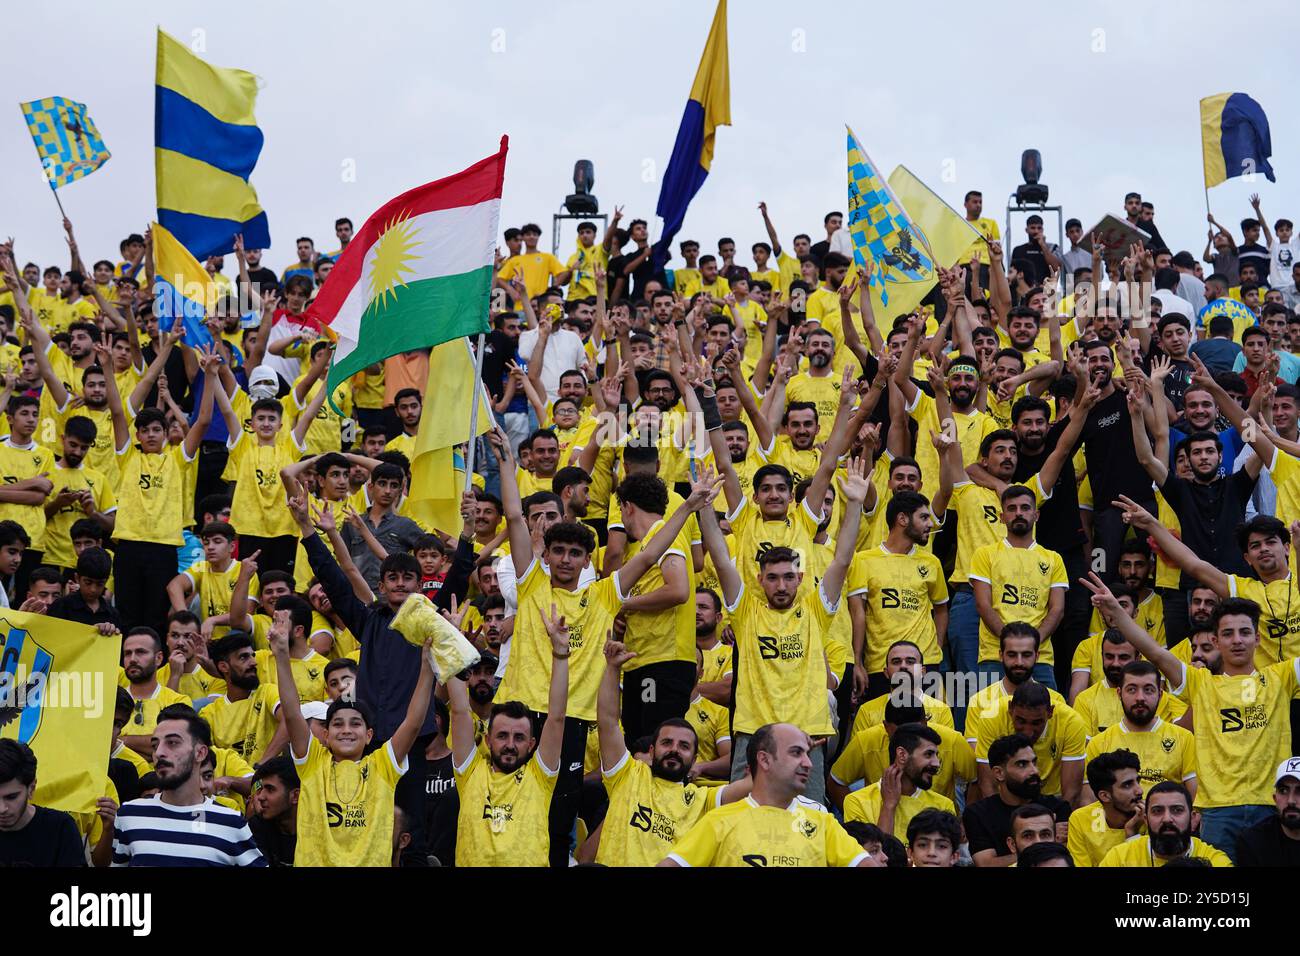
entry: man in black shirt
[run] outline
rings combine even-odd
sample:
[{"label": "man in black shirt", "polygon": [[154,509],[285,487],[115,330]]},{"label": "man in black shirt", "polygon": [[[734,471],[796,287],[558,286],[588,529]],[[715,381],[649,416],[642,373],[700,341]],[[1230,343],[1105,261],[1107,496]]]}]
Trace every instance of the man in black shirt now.
[{"label": "man in black shirt", "polygon": [[[1056,658],[1057,687],[1068,687],[1073,652],[1078,643],[1086,637],[1091,615],[1090,595],[1077,581],[1086,574],[1085,537],[1080,517],[1076,476],[1071,456],[1064,462],[1058,479],[1048,500],[1042,503],[1036,533],[1037,542],[1061,555],[1070,582],[1063,618],[1051,638]],[[1012,484],[1029,483],[1041,470],[1068,425],[1068,420],[1059,416],[1057,422],[1049,427],[1052,407],[1042,398],[1026,395],[1014,403],[1011,412],[1012,429],[1017,435],[1018,460]]]},{"label": "man in black shirt", "polygon": [[[1105,579],[1113,579],[1118,565],[1119,551],[1128,532],[1120,510],[1113,507],[1112,502],[1123,495],[1141,503],[1152,512],[1156,511],[1151,479],[1137,457],[1128,415],[1126,393],[1114,385],[1114,361],[1109,344],[1103,338],[1085,343],[1086,376],[1100,389],[1100,396],[1088,414],[1079,443],[1084,446],[1086,463],[1094,497],[1093,538],[1094,556],[1099,550],[1104,557],[1104,566],[1099,572]],[[1098,318],[1111,307],[1098,306]]]},{"label": "man in black shirt", "polygon": [[[428,855],[435,857],[441,866],[454,866],[456,836],[459,812],[459,800],[456,788],[451,751],[447,744],[446,730],[449,726],[449,715],[446,705],[435,699],[434,704],[438,729],[431,739],[426,749],[425,804],[425,822],[424,831]],[[471,689],[471,707],[474,707],[475,695]]]},{"label": "man in black shirt", "polygon": [[1029,241],[1012,249],[1012,260],[1023,260],[1030,268],[1026,269],[1026,280],[1033,286],[1041,285],[1048,277],[1053,270],[1059,270],[1061,266],[1061,252],[1059,246],[1047,242],[1044,235],[1043,220],[1041,216],[1034,214],[1026,219],[1026,233]]},{"label": "man in black shirt", "polygon": [[26,744],[10,739],[1,739],[0,744],[0,867],[82,867],[86,865],[84,848],[75,824],[70,815],[64,812],[37,806],[31,802],[35,787],[37,760],[31,749]]},{"label": "man in black shirt", "polygon": [[259,765],[254,773],[249,826],[258,847],[269,866],[292,866],[296,849],[296,819],[300,782],[293,762],[289,757],[281,755],[272,758]]},{"label": "man in black shirt", "polygon": [[1279,765],[1276,776],[1274,798],[1278,813],[1276,817],[1243,831],[1237,838],[1237,866],[1256,866],[1289,867],[1300,866],[1300,757],[1289,757]]},{"label": "man in black shirt", "polygon": [[619,255],[611,260],[608,271],[610,283],[614,283],[621,278],[624,282],[623,297],[636,301],[644,298],[647,283],[655,279],[666,286],[662,266],[656,268],[653,255],[653,247],[648,240],[648,228],[645,220],[635,219],[629,225],[629,237],[637,247],[633,252]]},{"label": "man in black shirt", "polygon": [[988,762],[998,786],[994,795],[968,804],[962,817],[975,866],[1011,866],[1016,860],[1007,843],[1012,833],[1012,816],[1019,807],[1032,803],[1041,805],[1051,812],[1056,822],[1056,840],[1064,844],[1071,809],[1069,803],[1057,797],[1041,793],[1041,781],[1032,742],[1022,734],[1013,734],[998,739],[989,747]]}]

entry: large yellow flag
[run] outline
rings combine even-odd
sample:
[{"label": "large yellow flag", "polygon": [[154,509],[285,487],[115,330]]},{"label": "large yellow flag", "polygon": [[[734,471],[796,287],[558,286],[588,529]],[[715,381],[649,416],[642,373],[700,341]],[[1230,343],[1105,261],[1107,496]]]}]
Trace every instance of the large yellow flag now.
[{"label": "large yellow flag", "polygon": [[[982,237],[963,217],[949,206],[907,168],[899,165],[888,178],[889,189],[906,210],[914,227],[925,239],[937,265],[948,269],[958,263],[973,241]],[[894,316],[906,314],[916,307],[937,282],[936,276],[928,282],[891,288],[888,312],[877,311],[877,316]],[[873,301],[873,308],[881,309],[880,303]]]},{"label": "large yellow flag", "polygon": [[108,766],[117,687],[116,673],[120,657],[121,637],[103,637],[93,627],[3,608],[0,612],[0,629],[3,633],[3,651],[0,655],[0,738],[16,739],[31,746],[38,760],[37,783],[34,800],[39,805],[75,813],[93,812],[96,798],[103,795]]},{"label": "large yellow flag", "polygon": [[408,512],[413,519],[455,537],[459,536],[462,526],[459,505],[464,488],[464,462],[455,447],[470,440],[470,418],[473,400],[477,395],[479,406],[475,437],[490,430],[494,420],[481,382],[475,382],[474,363],[468,339],[461,337],[434,347],[431,353],[421,421],[415,444]]}]

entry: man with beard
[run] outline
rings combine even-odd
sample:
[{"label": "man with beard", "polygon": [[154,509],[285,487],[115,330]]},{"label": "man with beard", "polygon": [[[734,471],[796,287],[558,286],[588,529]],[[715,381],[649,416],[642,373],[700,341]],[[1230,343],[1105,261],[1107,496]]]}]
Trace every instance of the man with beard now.
[{"label": "man with beard", "polygon": [[791,407],[796,405],[813,404],[816,408],[818,427],[814,442],[823,444],[829,437],[834,417],[839,403],[840,380],[831,367],[836,348],[835,335],[824,329],[815,329],[808,332],[805,339],[804,352],[808,362],[808,370],[792,376],[786,386],[786,398]]},{"label": "man with beard", "polygon": [[[710,509],[702,510],[700,522],[707,550],[715,566],[736,639],[736,675],[733,723],[733,781],[743,776],[749,738],[762,725],[791,722],[809,735],[830,736],[832,732],[826,689],[837,685],[829,665],[826,643],[840,599],[860,523],[863,501],[871,490],[862,459],[850,461],[840,489],[847,504],[833,556],[816,586],[803,587],[805,563],[790,547],[774,547],[757,555],[757,581],[737,570],[719,526],[716,514]],[[810,758],[815,769],[809,797],[819,802],[824,791],[824,748],[819,747]],[[833,437],[827,460],[838,458],[838,446]]]},{"label": "man with beard", "polygon": [[1243,598],[1225,598],[1215,613],[1215,630],[1224,670],[1218,675],[1184,664],[1120,612],[1104,585],[1093,575],[1085,582],[1109,623],[1122,629],[1139,653],[1156,665],[1171,685],[1172,692],[1190,705],[1196,717],[1196,764],[1199,782],[1196,798],[1205,840],[1231,856],[1235,851],[1239,832],[1267,818],[1272,811],[1272,768],[1292,751],[1288,702],[1300,692],[1300,657],[1258,667],[1260,605]]},{"label": "man with beard", "polygon": [[1163,693],[1159,670],[1148,661],[1134,660],[1122,667],[1117,683],[1122,716],[1105,730],[1090,739],[1085,754],[1087,764],[1085,771],[1091,780],[1091,763],[1103,755],[1122,749],[1136,755],[1140,762],[1139,781],[1144,791],[1162,780],[1182,783],[1194,795],[1196,791],[1195,741],[1191,732],[1167,720],[1166,701],[1177,699]]},{"label": "man with beard", "polygon": [[[1121,632],[1108,628],[1103,633],[1099,649],[1104,680],[1093,684],[1077,695],[1071,706],[1084,722],[1090,738],[1099,735],[1123,717],[1121,689],[1125,668],[1136,660],[1136,651]],[[1156,718],[1174,722],[1186,712],[1186,705],[1173,696],[1161,694]]]},{"label": "man with beard", "polygon": [[1031,803],[1015,808],[1010,817],[1010,834],[1007,839],[1007,847],[1019,864],[1020,855],[1031,846],[1041,843],[1055,842],[1056,828],[1053,812],[1047,808],[1037,803]]},{"label": "man with beard", "polygon": [[[1014,621],[1028,623],[1042,634],[1053,634],[1063,614],[1066,590],[1069,586],[1063,561],[1059,555],[1038,545],[1033,533],[1039,516],[1036,492],[1023,485],[1011,485],[1000,493],[1001,520],[1006,530],[1005,539],[980,546],[970,558],[969,579],[980,621],[978,661],[981,671],[997,673],[1000,668],[998,638],[1006,624]],[[1040,655],[1033,674],[1034,679],[1055,689],[1055,678],[1049,646]]]},{"label": "man with beard", "polygon": [[[886,521],[886,513],[893,495],[903,491],[919,493],[922,485],[920,468],[915,459],[909,455],[901,454],[896,455],[890,450],[886,450],[877,458],[871,478],[877,490],[877,505],[872,514],[864,517],[864,546],[871,547],[882,544],[891,532],[891,527]],[[933,539],[929,535],[921,547],[928,551],[933,551]]]},{"label": "man with beard", "polygon": [[697,693],[712,702],[728,708],[732,699],[733,663],[733,647],[721,641],[718,633],[723,617],[722,600],[715,591],[701,585],[695,589],[695,622],[696,648],[703,660],[696,688]]},{"label": "man with beard", "polygon": [[1054,815],[1057,841],[1064,841],[1070,812],[1070,805],[1062,799],[1043,793],[1033,741],[1020,734],[1012,734],[995,740],[988,752],[988,763],[997,785],[994,795],[967,804],[962,820],[975,866],[1012,866],[1015,862],[1014,854],[1005,852],[1011,832],[1011,817],[1017,808],[1033,803],[1044,806]]},{"label": "man with beard", "polygon": [[589,505],[589,493],[591,478],[585,471],[575,466],[566,466],[556,471],[551,483],[552,493],[559,495],[566,520],[582,520],[586,516]]},{"label": "man with beard", "polygon": [[881,866],[849,835],[830,813],[802,797],[814,772],[812,757],[813,743],[805,732],[791,724],[765,724],[753,733],[745,762],[754,787],[748,798],[708,812],[657,866],[702,867],[862,867]]},{"label": "man with beard", "polygon": [[[68,571],[75,567],[78,560],[71,541],[71,527],[76,521],[87,518],[95,521],[107,532],[112,533],[117,509],[113,478],[85,463],[87,455],[94,447],[98,431],[96,424],[84,415],[73,415],[64,422],[62,441],[62,456],[49,475],[53,490],[46,502],[46,520],[42,563]],[[102,385],[102,375],[89,379]]]},{"label": "man with beard", "polygon": [[[667,487],[667,500],[663,516],[670,516],[683,506],[685,499],[674,489],[672,481],[660,465],[668,463],[654,444],[632,442],[622,447],[623,479],[653,477]],[[621,566],[635,551],[634,543],[641,528],[630,532],[622,510],[622,500],[617,493],[617,486],[609,501],[606,527],[608,537],[602,564],[602,573],[608,575]],[[687,519],[683,552],[689,569],[701,571],[705,562],[697,518],[692,517]],[[566,507],[564,521],[579,521],[585,514],[585,508],[582,516]]]},{"label": "man with beard", "polygon": [[473,713],[467,683],[457,676],[447,681],[450,710],[453,767],[460,808],[456,842],[456,866],[547,866],[551,855],[548,814],[560,772],[569,692],[569,659],[571,652],[569,624],[552,603],[549,614],[540,617],[548,636],[551,659],[547,706],[540,739],[535,735],[533,718],[526,704],[514,699],[492,705],[487,727],[487,755],[475,742]]},{"label": "man with beard", "polygon": [[300,789],[300,781],[292,759],[286,756],[276,756],[262,763],[253,773],[253,792],[248,819],[250,830],[269,867],[292,866],[297,842],[297,808]]},{"label": "man with beard", "polygon": [[891,692],[866,701],[857,709],[851,732],[855,736],[870,728],[882,724],[892,693],[900,691],[906,696],[919,697],[927,722],[932,726],[939,724],[953,730],[955,726],[953,709],[942,700],[927,693],[920,693],[925,684],[921,650],[914,642],[899,640],[889,645],[885,653],[884,672]]},{"label": "man with beard", "polygon": [[1131,750],[1121,749],[1100,754],[1089,762],[1086,770],[1088,785],[1097,800],[1074,811],[1069,820],[1068,848],[1077,867],[1096,867],[1113,847],[1139,834],[1145,824],[1143,809],[1143,789],[1139,774],[1142,768],[1139,758]]},{"label": "man with beard", "polygon": [[706,788],[687,782],[698,755],[698,736],[690,723],[682,718],[667,718],[653,730],[649,764],[631,757],[619,724],[621,671],[638,656],[624,645],[611,639],[604,644],[606,664],[597,702],[597,720],[603,781],[609,796],[609,805],[601,831],[595,862],[608,866],[650,866],[662,859],[710,809],[747,797],[753,782],[747,777],[722,787]]},{"label": "man with beard", "polygon": [[[499,662],[496,656],[489,652],[483,652],[478,660],[460,675],[466,686],[468,701],[473,728],[475,746],[481,746],[487,731],[492,712],[497,683],[496,672]],[[452,746],[453,729],[449,717],[447,723],[448,746]]]},{"label": "man with beard", "polygon": [[933,523],[929,500],[914,491],[900,491],[894,494],[884,512],[889,534],[881,545],[853,557],[846,588],[849,597],[854,656],[854,687],[856,694],[873,698],[888,694],[890,687],[886,669],[887,650],[901,640],[921,648],[924,666],[934,671],[941,664],[948,621],[948,593],[939,560],[924,548],[930,537]]},{"label": "man with beard", "polygon": [[163,664],[163,646],[158,634],[151,628],[140,626],[131,629],[122,640],[123,671],[128,682],[127,689],[134,703],[134,710],[121,740],[126,746],[147,759],[151,756],[151,736],[158,721],[159,712],[170,704],[181,703],[193,706],[190,698],[169,688],[157,680],[157,671]]},{"label": "man with beard", "polygon": [[1243,832],[1238,838],[1237,851],[1237,866],[1300,867],[1300,758],[1289,757],[1277,767],[1273,796],[1278,815]]},{"label": "man with beard", "polygon": [[1098,865],[1102,867],[1161,867],[1178,858],[1205,859],[1214,867],[1229,867],[1234,865],[1228,856],[1210,844],[1192,835],[1192,797],[1180,783],[1164,781],[1151,788],[1146,797],[1145,812],[1148,835],[1135,837],[1111,848]]},{"label": "man with beard", "polygon": [[960,733],[940,723],[930,725],[919,695],[900,688],[890,695],[882,722],[853,734],[834,764],[828,783],[828,792],[834,804],[844,808],[852,787],[860,782],[870,785],[883,780],[894,759],[895,752],[891,743],[894,734],[907,724],[925,726],[940,737],[937,753],[939,769],[932,778],[930,789],[952,802],[956,801],[958,790],[977,778],[973,752]]},{"label": "man with beard", "polygon": [[846,822],[856,821],[872,823],[906,843],[908,824],[914,816],[926,809],[935,809],[955,814],[955,806],[949,798],[933,790],[934,778],[940,769],[939,747],[943,741],[937,731],[918,723],[908,723],[898,727],[889,740],[890,763],[878,780],[844,798],[844,817]]},{"label": "man with beard", "polygon": [[250,636],[245,632],[233,631],[210,645],[209,655],[219,674],[226,684],[226,693],[209,701],[201,710],[201,716],[211,728],[212,737],[217,746],[232,749],[249,764],[255,765],[265,758],[279,753],[289,738],[279,715],[280,699],[277,685],[261,682],[258,675],[258,663]]},{"label": "man with beard", "polygon": [[1211,621],[1220,601],[1216,592],[1211,588],[1199,585],[1192,588],[1188,595],[1188,615],[1191,632],[1189,638],[1197,632],[1201,632],[1211,629]]},{"label": "man with beard", "polygon": [[[1120,551],[1117,572],[1117,580],[1124,585],[1133,606],[1132,614],[1153,637],[1167,647],[1163,599],[1161,594],[1150,586],[1153,561],[1150,547],[1145,539],[1134,538],[1125,542]],[[1091,634],[1098,634],[1104,630],[1105,624],[1096,608],[1092,608],[1089,629]],[[1168,562],[1170,556],[1161,548],[1162,557]],[[1085,596],[1089,593],[1080,587]]]},{"label": "man with beard", "polygon": [[[1125,393],[1114,385],[1115,363],[1112,352],[1113,335],[1107,340],[1098,324],[1105,309],[1113,311],[1111,306],[1099,307],[1094,323],[1098,338],[1083,345],[1087,381],[1099,391],[1096,401],[1087,413],[1083,432],[1070,450],[1072,456],[1082,444],[1094,500],[1093,523],[1093,557],[1103,559],[1102,572],[1108,581],[1116,576],[1120,551],[1128,530],[1122,519],[1122,512],[1111,504],[1120,495],[1125,495],[1156,511],[1150,476],[1138,458],[1131,428],[1127,419],[1129,402]],[[1128,350],[1122,347],[1126,360]]]},{"label": "man with beard", "polygon": [[[1139,460],[1179,519],[1183,544],[1199,558],[1231,574],[1244,574],[1247,569],[1242,553],[1246,549],[1237,547],[1231,533],[1242,520],[1262,464],[1257,456],[1239,470],[1224,478],[1220,471],[1224,448],[1218,436],[1211,432],[1194,432],[1182,441],[1174,450],[1186,449],[1192,472],[1191,480],[1180,478],[1154,452],[1143,421],[1142,402],[1135,396],[1129,403],[1134,441]],[[1226,402],[1231,401],[1217,384],[1212,382],[1202,364],[1193,379],[1198,385],[1218,390]],[[1180,581],[1180,589],[1191,588],[1195,577],[1185,571]],[[1154,417],[1157,444],[1163,436],[1163,426],[1158,415]]]},{"label": "man with beard", "polygon": [[[1189,659],[1190,666],[1199,667],[1207,670],[1212,674],[1222,674],[1222,658],[1217,645],[1217,639],[1212,622],[1208,622],[1202,627],[1195,627],[1188,640],[1190,646]],[[1217,600],[1214,605],[1217,609]]]},{"label": "man with beard", "polygon": [[267,865],[242,814],[203,797],[200,767],[212,748],[209,726],[193,713],[162,719],[152,731],[150,747],[160,791],[156,796],[129,801],[118,809],[113,829],[112,866],[239,866],[262,867]]},{"label": "man with beard", "polygon": [[[997,716],[1002,700],[1011,696],[1021,684],[1034,681],[1033,672],[1038,660],[1041,638],[1036,628],[1022,622],[1012,622],[1004,627],[999,639],[999,656],[1003,678],[988,685],[969,697],[963,725],[966,738],[973,748],[981,734],[991,740],[998,736],[986,730],[986,725]],[[1065,704],[1064,698],[1049,687],[1054,705]]]},{"label": "man with beard", "polygon": [[1082,787],[1087,734],[1082,719],[1051,690],[1037,681],[1026,681],[1017,687],[1013,695],[1000,700],[992,717],[986,720],[981,714],[981,727],[975,746],[980,788],[986,797],[996,791],[996,779],[988,762],[988,752],[993,740],[1007,734],[1017,733],[1026,737],[1034,747],[1038,766],[1042,772],[1042,788],[1047,793],[1060,796],[1070,804],[1076,803]]},{"label": "man with beard", "polygon": [[[930,373],[931,394],[922,391],[912,377],[915,360],[925,325],[924,317],[915,315],[908,319],[908,336],[893,375],[893,382],[901,390],[906,412],[917,425],[916,457],[922,478],[921,493],[932,499],[938,489],[941,462],[939,455],[926,436],[944,431],[944,421],[951,418],[960,452],[960,463],[962,470],[982,456],[981,445],[987,435],[996,429],[996,423],[974,404],[979,384],[978,358],[960,355],[950,363],[945,376],[936,369]],[[952,415],[941,414],[937,402],[940,391],[946,392]]]},{"label": "man with beard", "polygon": [[[1025,485],[1010,485],[1018,460],[1017,435],[1012,430],[1000,429],[988,433],[979,444],[979,469],[970,475],[963,469],[956,445],[947,447],[940,463],[953,487],[948,508],[956,510],[957,553],[949,580],[953,593],[949,633],[950,654],[954,672],[970,675],[982,669],[987,673],[997,673],[992,651],[993,632],[977,601],[972,574],[974,555],[987,544],[1002,561],[1018,565],[1023,561],[1028,573],[1037,572],[1043,563],[1051,570],[1060,560],[1039,560],[1047,553],[1033,542],[1033,526],[1036,522],[1038,506],[1049,499],[1074,442],[1099,391],[1089,387],[1069,411],[1069,423],[1039,473]],[[1029,522],[1024,541],[1035,545],[1023,554],[1013,553],[1007,542],[1008,527],[1003,519],[1006,509],[1002,498],[1012,487],[1020,490],[1011,497],[1025,513],[1019,517]],[[1047,614],[1052,587],[1046,575],[1038,572],[1037,613]],[[1054,658],[1050,645],[1040,649],[1039,679],[1056,681],[1050,666]],[[1059,622],[1064,604],[1064,588],[1054,599],[1053,627]]]}]

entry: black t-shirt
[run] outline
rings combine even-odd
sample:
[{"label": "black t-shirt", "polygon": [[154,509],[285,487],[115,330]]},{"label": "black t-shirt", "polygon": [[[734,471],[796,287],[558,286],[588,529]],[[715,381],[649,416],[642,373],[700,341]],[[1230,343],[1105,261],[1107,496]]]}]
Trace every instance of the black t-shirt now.
[{"label": "black t-shirt", "polygon": [[1254,264],[1257,268],[1257,274],[1260,282],[1266,286],[1270,277],[1271,257],[1268,248],[1259,243],[1244,243],[1237,248],[1238,262],[1238,268],[1245,264]]},{"label": "black t-shirt", "polygon": [[82,841],[72,817],[65,812],[43,807],[36,807],[34,816],[28,824],[20,830],[0,832],[0,867],[83,867],[87,865]]},{"label": "black t-shirt", "polygon": [[1279,817],[1275,817],[1245,830],[1238,835],[1236,866],[1294,867],[1300,866],[1300,841],[1289,837],[1282,830]]},{"label": "black t-shirt", "polygon": [[425,831],[429,854],[435,856],[443,866],[454,866],[456,833],[459,809],[459,800],[453,772],[453,757],[449,752],[446,756],[426,762],[427,771],[425,783]]},{"label": "black t-shirt", "polygon": [[608,272],[611,292],[618,278],[624,278],[624,298],[639,300],[643,298],[645,285],[652,280],[665,281],[663,270],[654,268],[654,254],[646,256],[642,261],[631,273],[624,275],[624,269],[641,254],[642,249],[633,248],[628,254],[618,256],[610,261]]},{"label": "black t-shirt", "polygon": [[[1007,839],[1011,834],[1011,816],[1018,806],[1005,803],[999,794],[968,804],[963,815],[963,822],[967,835],[971,854],[991,849],[999,856],[1008,855]],[[1052,812],[1056,823],[1068,822],[1071,810],[1069,803],[1055,796],[1041,795],[1034,801]]]},{"label": "black t-shirt", "polygon": [[[1245,509],[1256,484],[1256,479],[1243,469],[1224,478],[1218,477],[1208,484],[1178,478],[1171,470],[1161,488],[1162,495],[1178,516],[1182,527],[1181,539],[1197,556],[1229,574],[1248,575],[1249,571],[1235,538],[1235,529],[1244,519]],[[1181,576],[1180,587],[1184,589],[1196,586],[1196,580],[1185,573]]]},{"label": "black t-shirt", "polygon": [[[1079,513],[1077,482],[1072,458],[1067,458],[1051,495],[1050,499],[1041,505],[1039,521],[1036,530],[1036,538],[1044,547],[1062,554],[1073,552],[1086,542]],[[1045,435],[1043,449],[1035,455],[1030,455],[1020,449],[1014,482],[1025,484],[1041,471],[1044,464],[1056,447],[1068,421],[1062,420],[1054,424]]]},{"label": "black t-shirt", "polygon": [[[1012,252],[1012,260],[1023,260],[1032,270],[1026,274],[1026,279],[1032,285],[1039,285],[1049,276],[1051,271],[1041,247],[1035,242],[1028,242],[1014,248]],[[1054,244],[1048,243],[1048,247],[1059,260],[1061,254],[1060,249]]]},{"label": "black t-shirt", "polygon": [[[1170,357],[1171,371],[1164,381],[1164,391],[1166,396],[1174,406],[1175,410],[1181,414],[1184,408],[1184,398],[1186,391],[1190,388],[1193,369],[1192,363],[1185,359],[1174,359]],[[1152,360],[1158,355],[1164,355],[1163,350],[1153,346],[1150,355],[1141,363],[1145,372],[1150,373]]]},{"label": "black t-shirt", "polygon": [[1152,503],[1154,498],[1151,479],[1137,458],[1125,392],[1117,388],[1111,395],[1098,401],[1088,415],[1080,439],[1085,449],[1087,469],[1093,493],[1095,511],[1099,512],[1111,507],[1111,503],[1121,494],[1141,503]]},{"label": "black t-shirt", "polygon": [[[260,296],[271,294],[278,290],[280,285],[278,277],[275,272],[267,268],[261,266],[249,269],[249,279]],[[237,291],[241,291],[242,281],[237,275],[234,279]]]},{"label": "black t-shirt", "polygon": [[269,867],[293,867],[296,849],[296,834],[285,833],[276,823],[267,821],[256,814],[248,817],[248,824],[254,840]]}]

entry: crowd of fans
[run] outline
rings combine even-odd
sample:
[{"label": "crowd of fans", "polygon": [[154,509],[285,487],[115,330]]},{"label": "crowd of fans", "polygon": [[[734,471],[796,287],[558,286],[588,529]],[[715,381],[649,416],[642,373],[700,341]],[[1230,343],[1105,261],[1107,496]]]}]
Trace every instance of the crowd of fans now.
[{"label": "crowd of fans", "polygon": [[[644,220],[582,223],[567,260],[540,250],[537,224],[504,232],[481,363],[496,422],[478,442],[460,530],[433,526],[412,495],[411,464],[422,417],[439,413],[424,349],[394,355],[326,393],[332,341],[308,306],[353,233],[341,218],[333,254],[299,238],[296,262],[277,275],[235,237],[236,276],[219,257],[205,264],[220,291],[203,342],[158,324],[148,232],[87,269],[68,221],[69,268],[21,262],[11,240],[0,249],[4,440],[0,447],[0,604],[120,634],[122,657],[101,795],[93,812],[69,814],[36,805],[37,758],[24,744],[0,739],[0,865],[543,866],[1207,866],[1300,864],[1300,608],[1294,548],[1300,547],[1300,244],[1288,219],[1267,223],[1256,197],[1238,236],[1213,221],[1202,259],[1167,245],[1141,195],[1125,196],[1127,223],[1149,238],[1112,250],[1068,220],[1069,250],[1047,242],[1037,215],[1009,257],[978,192],[967,194],[966,218],[981,236],[910,315],[873,309],[872,269],[852,262],[839,211],[787,244],[760,202],[766,234],[745,264],[732,239],[682,242],[666,268],[656,265]],[[429,655],[391,627],[407,597],[423,594],[481,653],[466,672],[436,681]]]}]

